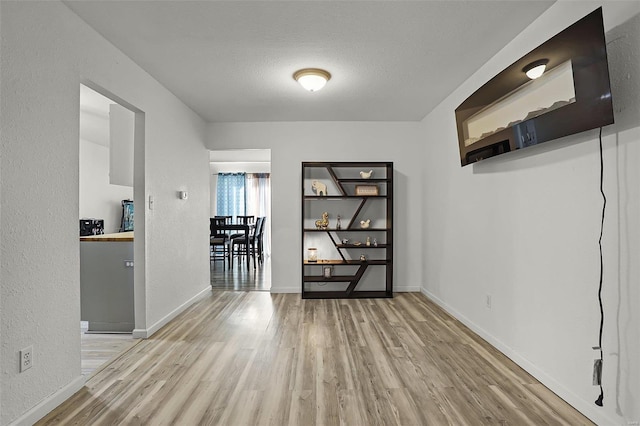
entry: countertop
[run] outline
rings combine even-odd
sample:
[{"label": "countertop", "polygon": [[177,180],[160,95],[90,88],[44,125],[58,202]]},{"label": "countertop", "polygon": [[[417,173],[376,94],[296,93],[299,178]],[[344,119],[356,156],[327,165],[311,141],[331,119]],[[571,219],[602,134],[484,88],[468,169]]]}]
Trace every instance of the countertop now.
[{"label": "countertop", "polygon": [[126,232],[99,235],[85,236],[80,237],[80,241],[110,242],[128,242],[128,241],[132,242],[134,237],[134,231]]}]

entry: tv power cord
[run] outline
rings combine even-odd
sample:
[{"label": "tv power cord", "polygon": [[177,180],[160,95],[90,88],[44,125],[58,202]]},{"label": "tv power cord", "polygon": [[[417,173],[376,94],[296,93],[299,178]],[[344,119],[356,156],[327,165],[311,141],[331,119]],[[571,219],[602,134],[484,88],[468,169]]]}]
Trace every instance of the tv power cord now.
[{"label": "tv power cord", "polygon": [[603,258],[602,241],[605,217],[605,213],[607,201],[603,188],[604,175],[603,158],[602,127],[600,127],[599,136],[600,170],[600,191],[603,199],[600,234],[598,243],[599,245],[600,269],[598,295],[600,314],[599,339],[599,343],[597,347],[593,347],[594,350],[599,350],[600,354],[600,358],[594,361],[593,381],[594,385],[600,386],[600,394],[594,403],[602,408],[603,404],[604,394],[602,384],[602,377],[603,357],[602,342],[604,319],[604,313],[602,297],[603,279]]}]

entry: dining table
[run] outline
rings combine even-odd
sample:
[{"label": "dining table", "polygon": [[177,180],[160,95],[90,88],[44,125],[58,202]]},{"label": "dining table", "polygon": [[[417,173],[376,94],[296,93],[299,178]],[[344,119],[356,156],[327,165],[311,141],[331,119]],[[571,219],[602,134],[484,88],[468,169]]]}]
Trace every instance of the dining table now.
[{"label": "dining table", "polygon": [[[234,231],[241,231],[244,233],[245,241],[246,246],[248,251],[250,240],[250,234],[251,228],[255,225],[251,224],[231,223],[233,224],[219,224],[215,225],[214,229],[215,233],[226,233]],[[246,261],[248,270],[250,266],[250,257],[247,252]]]}]

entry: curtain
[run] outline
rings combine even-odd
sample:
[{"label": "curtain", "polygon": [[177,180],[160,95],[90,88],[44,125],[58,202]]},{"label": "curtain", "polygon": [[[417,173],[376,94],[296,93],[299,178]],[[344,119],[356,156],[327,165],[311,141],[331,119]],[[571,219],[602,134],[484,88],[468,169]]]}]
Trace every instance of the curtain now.
[{"label": "curtain", "polygon": [[271,242],[270,231],[271,225],[269,216],[271,211],[270,178],[270,173],[246,173],[246,195],[247,215],[254,215],[256,218],[262,216],[266,218],[264,234],[264,253],[267,258],[270,254],[270,240]]},{"label": "curtain", "polygon": [[246,215],[246,207],[245,173],[219,173],[217,185],[217,202],[216,215],[225,216],[229,216]]}]

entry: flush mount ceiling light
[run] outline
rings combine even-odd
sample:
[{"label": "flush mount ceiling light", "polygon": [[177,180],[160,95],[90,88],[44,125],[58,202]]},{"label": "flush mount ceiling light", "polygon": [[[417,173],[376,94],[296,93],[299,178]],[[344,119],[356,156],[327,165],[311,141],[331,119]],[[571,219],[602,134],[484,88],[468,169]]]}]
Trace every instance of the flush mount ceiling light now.
[{"label": "flush mount ceiling light", "polygon": [[540,59],[542,60],[535,61],[531,63],[524,67],[522,71],[531,79],[536,79],[540,77],[544,72],[548,63],[548,59]]},{"label": "flush mount ceiling light", "polygon": [[293,75],[293,78],[305,89],[312,92],[317,91],[323,88],[328,80],[331,78],[331,74],[325,70],[313,68],[307,68],[296,71]]}]

